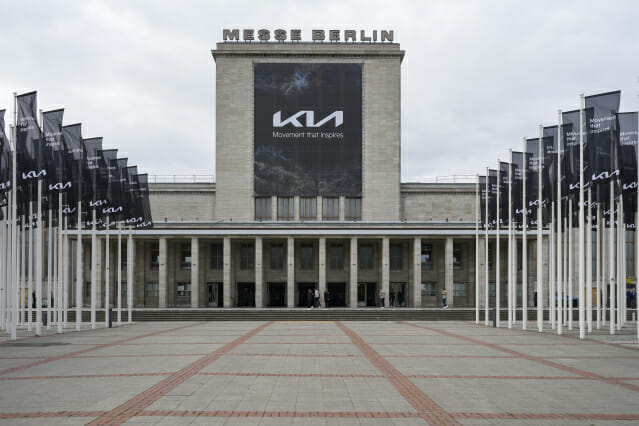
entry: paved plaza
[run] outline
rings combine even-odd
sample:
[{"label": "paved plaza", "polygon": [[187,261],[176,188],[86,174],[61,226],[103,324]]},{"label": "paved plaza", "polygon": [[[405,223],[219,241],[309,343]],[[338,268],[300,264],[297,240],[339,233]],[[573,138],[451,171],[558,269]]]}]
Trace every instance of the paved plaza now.
[{"label": "paved plaza", "polygon": [[575,330],[564,335],[488,327],[467,322],[328,322],[159,322],[137,323],[117,328],[75,331],[36,337],[23,336],[14,343],[3,336],[0,345],[0,423],[16,425],[63,424],[151,424],[279,425],[286,424],[332,425],[503,424],[633,424],[639,423],[639,348],[634,324],[629,324],[616,337],[600,332],[582,342],[575,338]]}]

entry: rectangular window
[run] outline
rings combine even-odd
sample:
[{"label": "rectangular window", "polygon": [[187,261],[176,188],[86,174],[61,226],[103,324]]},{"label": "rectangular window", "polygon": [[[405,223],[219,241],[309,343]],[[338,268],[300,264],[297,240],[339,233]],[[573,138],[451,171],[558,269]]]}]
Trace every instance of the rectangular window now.
[{"label": "rectangular window", "polygon": [[176,286],[176,295],[179,297],[190,297],[191,295],[191,283],[182,282],[178,282]]},{"label": "rectangular window", "polygon": [[278,220],[294,220],[294,197],[278,197]]},{"label": "rectangular window", "polygon": [[463,282],[465,283],[453,283],[453,296],[456,297],[466,297],[467,295],[468,283]]},{"label": "rectangular window", "polygon": [[272,216],[271,211],[271,197],[255,197],[255,220],[271,220]]},{"label": "rectangular window", "polygon": [[284,263],[283,259],[284,253],[284,248],[283,244],[272,244],[270,248],[270,266],[271,270],[283,270]]},{"label": "rectangular window", "polygon": [[127,244],[125,243],[123,243],[121,247],[121,260],[120,265],[121,269],[126,269],[127,267]]},{"label": "rectangular window", "polygon": [[403,244],[390,244],[389,250],[390,252],[390,270],[401,270],[403,267]]},{"label": "rectangular window", "polygon": [[345,198],[345,220],[361,220],[361,198]]},{"label": "rectangular window", "polygon": [[324,220],[339,220],[339,197],[323,197],[323,210],[322,212]]},{"label": "rectangular window", "polygon": [[491,282],[490,284],[489,282],[489,297],[495,297],[496,295],[496,284],[495,282]]},{"label": "rectangular window", "polygon": [[433,269],[433,249],[431,243],[422,243],[421,248],[421,267],[422,271],[429,271]]},{"label": "rectangular window", "polygon": [[184,270],[190,270],[191,268],[192,261],[191,252],[191,243],[181,243],[180,248],[181,255],[181,259],[180,268]]},{"label": "rectangular window", "polygon": [[330,269],[344,269],[344,244],[331,244],[329,247]]},{"label": "rectangular window", "polygon": [[300,218],[307,220],[317,220],[317,197],[300,197]]},{"label": "rectangular window", "polygon": [[453,244],[453,269],[455,270],[459,270],[463,269],[463,244]]},{"label": "rectangular window", "polygon": [[[125,281],[122,282],[121,290],[121,294],[122,300],[127,300],[127,285]],[[117,286],[116,288],[116,293],[117,291]]]},{"label": "rectangular window", "polygon": [[358,259],[359,269],[366,270],[373,269],[373,246],[370,244],[363,244],[359,246],[358,255]]},{"label": "rectangular window", "polygon": [[436,283],[432,282],[428,282],[426,283],[421,283],[421,295],[424,296],[432,297],[437,296],[437,287]]},{"label": "rectangular window", "polygon": [[159,284],[150,282],[145,284],[145,296],[148,297],[158,297],[159,295]]},{"label": "rectangular window", "polygon": [[254,269],[255,255],[255,249],[253,244],[247,244],[241,244],[240,249],[240,270],[250,270]]},{"label": "rectangular window", "polygon": [[158,270],[159,268],[159,243],[153,243],[152,242],[151,247],[150,256],[151,254],[150,269],[153,270]]},{"label": "rectangular window", "polygon": [[313,269],[313,244],[302,244],[300,247],[300,269],[305,270],[309,270]]},{"label": "rectangular window", "polygon": [[85,292],[84,297],[90,297],[91,295],[91,284],[90,282],[86,282],[85,285]]},{"label": "rectangular window", "polygon": [[210,268],[218,270],[223,269],[223,243],[212,243],[210,247],[211,251],[210,258]]}]

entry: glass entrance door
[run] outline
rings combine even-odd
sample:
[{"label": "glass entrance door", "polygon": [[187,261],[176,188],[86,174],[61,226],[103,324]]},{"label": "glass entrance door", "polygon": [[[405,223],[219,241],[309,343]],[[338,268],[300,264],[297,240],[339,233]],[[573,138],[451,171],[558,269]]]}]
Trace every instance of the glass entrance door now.
[{"label": "glass entrance door", "polygon": [[223,307],[223,283],[207,283],[207,307]]}]

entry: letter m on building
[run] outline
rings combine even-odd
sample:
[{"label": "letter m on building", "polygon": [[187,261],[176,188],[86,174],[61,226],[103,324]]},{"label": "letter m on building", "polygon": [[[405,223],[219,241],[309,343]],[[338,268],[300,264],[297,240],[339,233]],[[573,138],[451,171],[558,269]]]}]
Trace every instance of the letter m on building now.
[{"label": "letter m on building", "polygon": [[238,41],[239,41],[239,29],[235,29],[231,30],[227,29],[223,29],[223,41],[233,40]]}]

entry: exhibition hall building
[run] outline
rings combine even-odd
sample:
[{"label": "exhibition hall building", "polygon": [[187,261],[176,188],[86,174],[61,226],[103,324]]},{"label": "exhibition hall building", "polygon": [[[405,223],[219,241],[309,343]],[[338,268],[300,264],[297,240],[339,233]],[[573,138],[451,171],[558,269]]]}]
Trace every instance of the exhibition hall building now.
[{"label": "exhibition hall building", "polygon": [[[450,307],[474,307],[477,290],[481,307],[485,304],[486,245],[483,232],[476,241],[477,189],[473,179],[429,183],[401,182],[401,67],[405,52],[387,36],[385,42],[293,42],[224,40],[211,52],[215,63],[216,104],[215,131],[215,180],[207,182],[150,182],[149,189],[154,228],[133,230],[133,253],[127,254],[124,242],[121,267],[135,269],[121,273],[125,281],[133,277],[132,286],[122,285],[122,305],[126,307],[127,291],[133,291],[133,308],[307,308],[309,290],[330,293],[330,307],[361,308],[381,307],[380,296],[385,296],[385,308],[441,307],[444,293]],[[536,277],[535,238],[531,235],[528,241],[529,301],[532,306]],[[99,236],[98,306],[103,306],[105,297],[104,233]],[[495,306],[495,240],[491,231],[488,257],[490,306]],[[84,250],[85,304],[90,303],[90,238],[85,233]],[[110,243],[109,271],[117,271],[117,244]],[[502,281],[507,270],[505,233],[501,253]],[[75,282],[75,255],[71,255],[69,281]],[[116,286],[111,272],[110,300],[116,300]],[[516,267],[521,284],[521,259]],[[506,300],[506,285],[502,285],[502,300]],[[515,252],[521,254],[521,240]],[[519,284],[518,307],[522,299]]]}]

